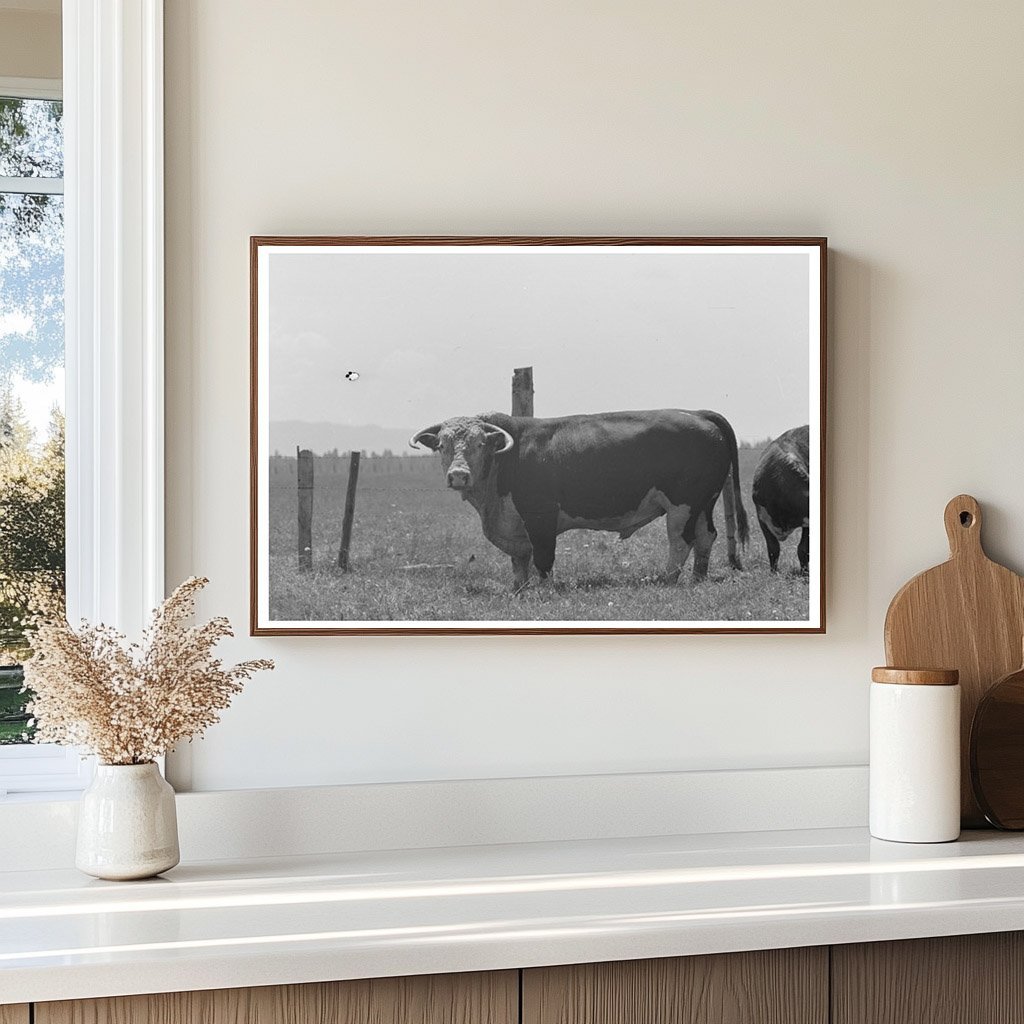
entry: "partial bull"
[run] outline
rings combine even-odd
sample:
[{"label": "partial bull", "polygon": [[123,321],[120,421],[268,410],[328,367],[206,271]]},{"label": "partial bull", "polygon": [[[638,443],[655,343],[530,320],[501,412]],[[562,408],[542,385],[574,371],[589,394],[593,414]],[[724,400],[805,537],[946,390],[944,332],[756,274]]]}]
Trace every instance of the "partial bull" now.
[{"label": "partial bull", "polygon": [[753,481],[753,501],[767,548],[771,571],[777,571],[782,542],[796,529],[802,530],[797,550],[801,570],[807,573],[809,561],[809,425],[804,425],[790,429],[775,439],[764,451],[756,469]]},{"label": "partial bull", "polygon": [[532,564],[544,580],[553,570],[557,535],[572,529],[615,531],[624,539],[662,515],[667,519],[668,547],[667,573],[678,580],[692,549],[694,553],[693,577],[705,578],[716,535],[713,512],[720,493],[723,497],[729,562],[734,568],[742,568],[736,545],[748,542],[748,524],[741,498],[736,438],[726,418],[711,411],[657,410],[548,418],[513,417],[498,413],[448,419],[421,430],[409,442],[441,453],[447,487],[460,492],[478,511],[486,538],[512,559],[515,590],[527,585]]}]

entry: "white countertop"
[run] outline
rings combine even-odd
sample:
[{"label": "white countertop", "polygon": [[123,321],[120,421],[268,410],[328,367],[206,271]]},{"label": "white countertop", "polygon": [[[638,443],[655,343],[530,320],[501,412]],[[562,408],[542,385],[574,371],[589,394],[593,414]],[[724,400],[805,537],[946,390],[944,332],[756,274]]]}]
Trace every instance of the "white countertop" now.
[{"label": "white countertop", "polygon": [[897,845],[871,840],[861,828],[631,839],[553,842],[183,864],[158,880],[106,884],[67,870],[0,872],[0,1003],[503,968],[1024,929],[1024,836],[992,832],[966,833],[959,843],[928,846]]}]

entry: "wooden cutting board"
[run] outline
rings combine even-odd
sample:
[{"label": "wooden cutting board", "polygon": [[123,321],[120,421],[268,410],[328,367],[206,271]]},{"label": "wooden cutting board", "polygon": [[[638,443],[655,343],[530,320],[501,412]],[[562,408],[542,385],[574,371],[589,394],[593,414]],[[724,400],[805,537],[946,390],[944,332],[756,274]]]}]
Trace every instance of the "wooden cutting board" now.
[{"label": "wooden cutting board", "polygon": [[978,502],[969,495],[958,495],[947,504],[944,515],[951,559],[912,578],[892,599],[885,619],[885,651],[888,665],[900,668],[942,667],[959,669],[962,694],[961,729],[961,803],[963,827],[985,827],[986,820],[974,798],[970,776],[970,730],[977,706],[990,686],[1020,666],[1021,643],[1024,632],[1024,578],[986,557],[981,543],[982,513]]}]

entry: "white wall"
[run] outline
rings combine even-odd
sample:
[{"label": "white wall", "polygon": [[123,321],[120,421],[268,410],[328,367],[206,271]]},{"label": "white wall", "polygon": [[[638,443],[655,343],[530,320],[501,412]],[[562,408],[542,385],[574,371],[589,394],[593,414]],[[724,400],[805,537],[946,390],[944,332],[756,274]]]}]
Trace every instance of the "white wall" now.
[{"label": "white wall", "polygon": [[1024,375],[1024,66],[1019,59],[1024,7],[1017,3],[744,2],[470,2],[167,0],[168,204],[168,582],[198,570],[214,580],[204,610],[227,613],[244,634],[247,617],[247,236],[274,233],[825,234],[831,239],[828,635],[819,637],[239,639],[229,654],[276,657],[279,670],[253,684],[191,756],[196,789],[584,772],[857,763],[865,760],[868,669],[882,658],[881,631],[887,600],[908,575],[946,557],[942,507],[963,489],[984,501],[990,554],[1024,570],[1024,445],[1019,388]]}]

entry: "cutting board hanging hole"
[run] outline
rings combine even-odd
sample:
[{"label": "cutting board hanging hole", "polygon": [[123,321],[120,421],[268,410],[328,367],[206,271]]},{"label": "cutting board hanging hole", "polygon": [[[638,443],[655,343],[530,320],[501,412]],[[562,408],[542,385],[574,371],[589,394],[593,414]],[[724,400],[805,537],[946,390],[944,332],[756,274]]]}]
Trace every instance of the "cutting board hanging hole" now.
[{"label": "cutting board hanging hole", "polygon": [[944,517],[951,557],[963,553],[979,556],[983,555],[980,536],[981,528],[981,512],[977,501],[969,495],[959,495],[950,501],[945,508]]}]

